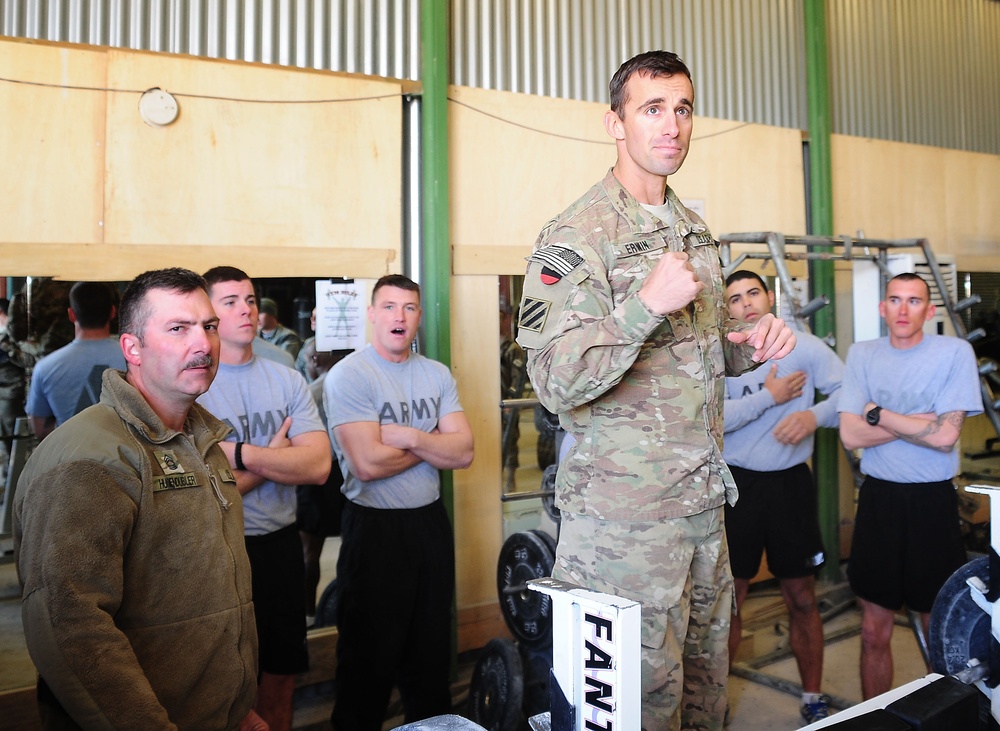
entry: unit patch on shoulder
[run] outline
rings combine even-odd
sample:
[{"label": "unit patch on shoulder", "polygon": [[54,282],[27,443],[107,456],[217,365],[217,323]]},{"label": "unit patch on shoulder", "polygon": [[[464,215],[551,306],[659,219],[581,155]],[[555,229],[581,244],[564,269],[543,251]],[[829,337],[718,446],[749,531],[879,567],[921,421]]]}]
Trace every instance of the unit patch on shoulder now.
[{"label": "unit patch on shoulder", "polygon": [[551,302],[526,296],[523,300],[518,324],[519,328],[534,332],[541,332],[546,320],[551,306]]},{"label": "unit patch on shoulder", "polygon": [[548,285],[555,284],[564,276],[568,274],[584,262],[584,258],[572,249],[554,245],[545,247],[533,253],[529,260],[542,264],[540,278],[543,283]]}]

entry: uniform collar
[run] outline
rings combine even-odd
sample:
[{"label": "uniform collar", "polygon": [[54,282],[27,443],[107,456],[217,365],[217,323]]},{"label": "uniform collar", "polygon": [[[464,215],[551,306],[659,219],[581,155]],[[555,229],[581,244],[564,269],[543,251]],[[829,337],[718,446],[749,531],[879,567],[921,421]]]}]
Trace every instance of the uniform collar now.
[{"label": "uniform collar", "polygon": [[[608,172],[601,184],[612,204],[621,217],[626,220],[635,233],[651,234],[669,228],[665,222],[642,207],[635,197],[624,188],[614,175],[612,167]],[[685,208],[671,188],[667,186],[665,191],[667,204],[671,206],[677,216],[672,231],[681,238],[691,233],[704,233],[708,227]]]}]

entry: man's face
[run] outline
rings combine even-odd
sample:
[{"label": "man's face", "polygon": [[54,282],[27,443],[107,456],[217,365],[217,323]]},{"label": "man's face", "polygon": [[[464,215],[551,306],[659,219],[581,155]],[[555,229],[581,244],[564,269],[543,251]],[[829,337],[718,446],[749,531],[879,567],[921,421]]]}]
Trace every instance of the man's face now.
[{"label": "man's face", "polygon": [[161,289],[152,289],[145,295],[150,314],[145,324],[142,343],[131,337],[131,364],[138,374],[145,392],[159,400],[192,401],[208,390],[217,372],[220,348],[217,318],[207,294],[201,288],[185,294]]},{"label": "man's face", "polygon": [[627,100],[621,118],[613,112],[608,113],[606,124],[610,133],[625,144],[631,166],[649,175],[664,177],[674,174],[680,169],[688,152],[693,126],[693,107],[694,93],[692,84],[685,74],[677,74],[654,78],[646,74],[633,74],[626,83]]},{"label": "man's face", "polygon": [[248,280],[219,282],[211,286],[211,301],[219,320],[219,337],[227,346],[244,347],[252,343],[257,333],[258,317],[257,302],[252,282]]},{"label": "man's face", "polygon": [[930,301],[927,284],[921,280],[891,280],[887,287],[886,298],[880,305],[880,314],[884,318],[893,343],[908,344],[917,344],[922,339],[924,323],[933,318],[936,308]]},{"label": "man's face", "polygon": [[736,280],[726,288],[725,298],[730,316],[745,323],[755,323],[765,314],[769,313],[774,303],[774,296],[772,292],[766,291],[758,280],[751,278]]},{"label": "man's face", "polygon": [[368,317],[373,326],[373,345],[381,356],[389,361],[402,362],[408,357],[411,345],[416,335],[421,316],[419,297],[417,292],[390,286],[383,286],[376,293],[372,304],[368,309]]}]

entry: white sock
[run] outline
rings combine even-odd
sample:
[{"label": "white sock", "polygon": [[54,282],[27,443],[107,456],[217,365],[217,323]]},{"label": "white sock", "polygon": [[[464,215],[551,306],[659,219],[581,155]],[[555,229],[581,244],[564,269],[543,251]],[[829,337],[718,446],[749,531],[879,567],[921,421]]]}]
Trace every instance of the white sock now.
[{"label": "white sock", "polygon": [[817,702],[822,694],[820,693],[802,693],[802,704],[809,704]]}]

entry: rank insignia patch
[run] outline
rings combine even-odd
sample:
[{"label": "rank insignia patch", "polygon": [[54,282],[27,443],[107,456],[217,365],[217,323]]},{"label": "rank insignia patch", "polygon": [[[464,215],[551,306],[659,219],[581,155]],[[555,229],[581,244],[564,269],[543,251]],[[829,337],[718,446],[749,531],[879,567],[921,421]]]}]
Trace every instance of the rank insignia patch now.
[{"label": "rank insignia patch", "polygon": [[551,304],[551,302],[530,297],[525,297],[521,307],[521,311],[518,326],[526,330],[536,332],[541,332],[547,318]]},{"label": "rank insignia patch", "polygon": [[583,257],[573,250],[559,246],[549,246],[536,251],[529,259],[542,264],[540,278],[543,283],[549,285],[554,284],[585,261]]},{"label": "rank insignia patch", "polygon": [[169,450],[154,450],[154,455],[164,474],[176,474],[185,472],[183,467],[179,462],[173,452]]}]

